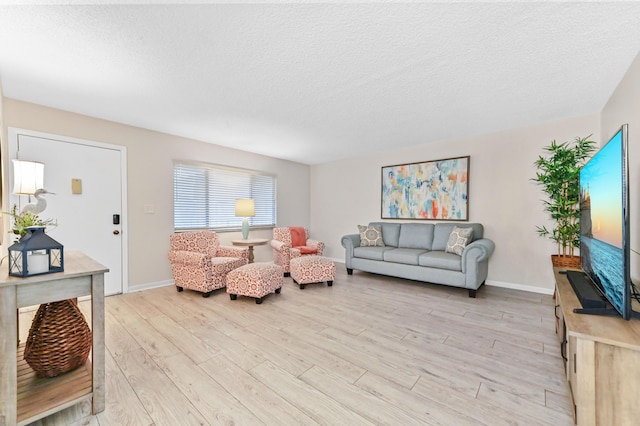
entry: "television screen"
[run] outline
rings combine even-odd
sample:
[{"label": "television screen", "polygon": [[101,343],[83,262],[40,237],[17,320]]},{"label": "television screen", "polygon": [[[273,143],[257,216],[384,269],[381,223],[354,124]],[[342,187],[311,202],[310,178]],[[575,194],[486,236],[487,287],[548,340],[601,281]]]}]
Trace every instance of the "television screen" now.
[{"label": "television screen", "polygon": [[581,210],[580,231],[580,251],[582,268],[617,311],[626,319],[630,318],[629,257],[629,227],[627,186],[628,182],[627,161],[627,127],[625,124],[584,166],[580,172],[580,206]]}]

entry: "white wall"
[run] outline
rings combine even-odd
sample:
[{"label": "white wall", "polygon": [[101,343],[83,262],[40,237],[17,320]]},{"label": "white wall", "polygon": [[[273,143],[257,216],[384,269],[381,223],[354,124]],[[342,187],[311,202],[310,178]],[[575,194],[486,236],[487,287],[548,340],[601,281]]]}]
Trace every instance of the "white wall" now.
[{"label": "white wall", "polygon": [[602,141],[605,142],[625,123],[629,125],[629,181],[631,241],[631,271],[632,279],[636,284],[640,284],[640,235],[640,196],[638,196],[640,189],[640,53],[638,55],[603,109],[601,116],[601,129]]},{"label": "white wall", "polygon": [[[6,126],[4,126],[4,101],[1,78],[0,81],[0,153],[3,155],[0,155],[0,183],[8,181],[4,173],[7,169],[8,160],[4,154],[4,153],[8,152],[8,138]],[[5,251],[3,246],[4,242],[4,233],[6,218],[0,218],[0,259],[4,256]],[[6,206],[5,197],[6,192],[4,186],[6,185],[0,185],[0,211],[5,211],[4,206]]]},{"label": "white wall", "polygon": [[[262,171],[277,175],[278,224],[297,224],[303,226],[309,226],[309,166],[165,134],[6,98],[4,102],[5,127],[15,127],[106,143],[127,146],[127,152],[129,236],[129,289],[164,282],[172,278],[167,256],[170,235],[173,231],[173,159],[194,160]],[[272,261],[271,249],[265,246],[255,248],[256,261]],[[240,238],[240,232],[220,233],[222,244],[228,244],[231,239]],[[270,229],[250,231],[253,237],[271,238],[272,233]],[[156,214],[145,214],[142,207],[146,204],[154,204]],[[4,190],[8,190],[5,179]]]},{"label": "white wall", "polygon": [[490,261],[487,283],[549,293],[553,291],[554,283],[550,257],[556,248],[552,241],[536,236],[536,225],[551,224],[543,211],[541,190],[530,180],[535,174],[534,162],[545,146],[555,139],[559,142],[593,134],[594,140],[599,141],[599,116],[592,115],[492,134],[457,140],[451,140],[404,149],[398,149],[311,167],[311,227],[314,238],[319,238],[327,243],[326,256],[344,260],[344,251],[340,242],[343,235],[357,232],[357,225],[381,219],[381,167],[385,166],[470,155],[469,204],[469,221],[483,223],[486,236],[495,242],[496,250]]},{"label": "white wall", "polygon": [[[8,145],[7,136],[7,131],[4,125],[4,101],[1,77],[0,79],[0,153],[8,152],[7,149]],[[2,160],[0,163],[0,182],[5,182],[4,170],[6,170],[5,164],[7,160],[5,159],[3,154],[0,158]],[[3,195],[5,192],[3,186],[4,185],[0,185],[0,209],[1,211],[4,204],[4,199]],[[3,232],[3,222],[4,221],[0,220],[0,247],[3,242],[2,238]]]}]

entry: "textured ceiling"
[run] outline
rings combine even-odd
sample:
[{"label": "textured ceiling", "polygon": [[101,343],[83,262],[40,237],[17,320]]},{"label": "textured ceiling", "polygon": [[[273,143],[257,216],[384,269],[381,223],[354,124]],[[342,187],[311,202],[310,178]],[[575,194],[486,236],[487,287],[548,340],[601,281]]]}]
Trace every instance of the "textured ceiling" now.
[{"label": "textured ceiling", "polygon": [[640,3],[506,2],[386,2],[331,2],[277,2],[164,5],[0,5],[0,78],[5,96],[70,111],[307,164],[316,164],[378,151],[491,132],[599,112],[640,49]]}]

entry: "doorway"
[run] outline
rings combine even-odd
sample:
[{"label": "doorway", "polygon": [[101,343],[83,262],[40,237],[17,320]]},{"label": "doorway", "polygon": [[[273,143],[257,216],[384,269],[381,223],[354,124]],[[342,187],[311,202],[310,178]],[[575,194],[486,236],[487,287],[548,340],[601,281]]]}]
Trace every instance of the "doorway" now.
[{"label": "doorway", "polygon": [[[44,188],[53,194],[43,194],[48,206],[39,216],[43,219],[55,219],[58,226],[46,229],[49,235],[64,246],[65,252],[77,250],[82,252],[110,269],[105,275],[105,296],[126,292],[128,288],[127,253],[127,233],[126,200],[126,147],[13,128],[9,128],[9,158],[44,162]],[[37,202],[32,196],[16,195],[12,193],[10,197],[10,206],[17,205],[19,211],[28,203]],[[13,172],[11,163],[9,176],[10,192],[13,187]]]}]

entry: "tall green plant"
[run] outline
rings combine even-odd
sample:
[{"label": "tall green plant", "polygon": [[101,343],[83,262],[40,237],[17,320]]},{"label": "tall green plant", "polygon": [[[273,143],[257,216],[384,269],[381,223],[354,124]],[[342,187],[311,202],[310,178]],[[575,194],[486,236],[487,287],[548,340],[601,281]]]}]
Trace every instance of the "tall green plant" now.
[{"label": "tall green plant", "polygon": [[579,247],[580,240],[579,177],[580,170],[597,147],[596,142],[590,140],[592,134],[583,138],[576,138],[571,142],[557,143],[554,139],[550,145],[544,148],[545,153],[538,158],[534,164],[538,170],[535,177],[531,179],[542,187],[547,199],[543,201],[545,209],[556,223],[550,231],[546,226],[537,226],[537,232],[540,236],[549,238],[557,243],[558,255],[565,256],[573,256],[575,247]]}]

